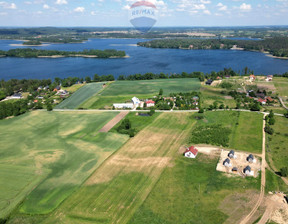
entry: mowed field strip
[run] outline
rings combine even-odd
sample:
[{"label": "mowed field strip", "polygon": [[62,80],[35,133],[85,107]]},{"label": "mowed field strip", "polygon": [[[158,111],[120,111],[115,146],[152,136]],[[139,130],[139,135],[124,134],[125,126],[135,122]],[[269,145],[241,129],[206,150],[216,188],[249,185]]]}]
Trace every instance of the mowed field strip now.
[{"label": "mowed field strip", "polygon": [[[52,112],[36,111],[12,119],[0,121],[1,142],[0,155],[1,170],[0,203],[0,217],[4,217],[7,213],[15,208],[19,202],[25,199],[20,208],[20,212],[31,214],[46,214],[52,211],[87,179],[103,161],[122,146],[127,141],[129,137],[115,133],[98,133],[101,128],[118,114],[118,112],[87,112],[82,111],[74,112]],[[32,190],[33,190],[27,197],[25,196]]]},{"label": "mowed field strip", "polygon": [[100,130],[99,132],[107,132],[109,131],[123,119],[129,112],[130,111],[125,111],[121,112],[117,115],[109,122],[101,129]]},{"label": "mowed field strip", "polygon": [[190,114],[169,114],[163,113],[156,118],[156,120],[140,132],[107,160],[95,172],[85,183],[82,187],[67,199],[45,222],[48,223],[56,222],[67,223],[127,223],[131,217],[143,202],[158,180],[165,167],[172,166],[173,155],[186,140],[191,130],[194,123],[189,118]]},{"label": "mowed field strip", "polygon": [[90,98],[94,95],[98,93],[103,87],[102,88],[103,83],[91,83],[85,85],[79,89],[73,94],[68,98],[63,101],[54,108],[57,109],[75,109],[79,107],[82,103]]}]

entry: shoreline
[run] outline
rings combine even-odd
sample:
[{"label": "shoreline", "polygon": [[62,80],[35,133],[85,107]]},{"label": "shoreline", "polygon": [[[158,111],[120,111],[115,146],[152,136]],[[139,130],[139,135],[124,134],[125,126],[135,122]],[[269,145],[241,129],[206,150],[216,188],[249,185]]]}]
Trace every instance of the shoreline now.
[{"label": "shoreline", "polygon": [[47,43],[46,44],[36,45],[31,45],[17,44],[9,44],[10,46],[23,47],[27,47],[25,46],[30,47],[42,47],[52,45]]}]

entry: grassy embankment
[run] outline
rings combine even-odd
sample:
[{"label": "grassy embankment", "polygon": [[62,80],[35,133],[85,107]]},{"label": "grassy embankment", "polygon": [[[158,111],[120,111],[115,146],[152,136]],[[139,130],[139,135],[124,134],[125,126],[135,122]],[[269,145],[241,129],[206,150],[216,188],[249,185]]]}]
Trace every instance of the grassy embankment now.
[{"label": "grassy embankment", "polygon": [[130,81],[116,81],[112,83],[100,94],[90,99],[86,102],[81,105],[82,108],[95,109],[112,108],[113,103],[123,103],[127,101],[131,101],[132,97],[136,96],[140,99],[150,98],[158,94],[162,87],[164,96],[169,96],[170,93],[172,93],[198,91],[200,90],[200,83],[198,79],[165,79],[161,80],[152,80]]},{"label": "grassy embankment", "polygon": [[[115,116],[118,112],[113,113],[65,112],[32,112],[12,119],[0,121],[1,143],[1,147],[0,151],[1,157],[1,175],[0,198],[1,198],[0,217],[4,217],[12,211],[16,207],[18,203],[25,199],[20,208],[20,213],[37,214],[46,214],[54,210],[59,204],[76,190],[94,171],[103,161],[119,148],[128,140],[127,136],[114,133],[98,133],[99,129]],[[27,196],[30,191],[32,192]]]}]

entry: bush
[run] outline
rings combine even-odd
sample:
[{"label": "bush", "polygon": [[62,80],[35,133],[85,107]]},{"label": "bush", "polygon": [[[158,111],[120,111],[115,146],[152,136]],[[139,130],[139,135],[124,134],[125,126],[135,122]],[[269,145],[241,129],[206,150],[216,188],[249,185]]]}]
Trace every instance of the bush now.
[{"label": "bush", "polygon": [[286,177],[288,176],[288,167],[284,167],[280,169],[281,176]]},{"label": "bush", "polygon": [[204,113],[204,109],[202,108],[200,108],[198,113]]},{"label": "bush", "polygon": [[147,113],[151,116],[153,116],[155,114],[155,110],[153,109],[149,109],[151,110]]},{"label": "bush", "polygon": [[274,131],[274,129],[267,125],[264,130],[265,130],[265,132],[271,135],[273,135]]}]

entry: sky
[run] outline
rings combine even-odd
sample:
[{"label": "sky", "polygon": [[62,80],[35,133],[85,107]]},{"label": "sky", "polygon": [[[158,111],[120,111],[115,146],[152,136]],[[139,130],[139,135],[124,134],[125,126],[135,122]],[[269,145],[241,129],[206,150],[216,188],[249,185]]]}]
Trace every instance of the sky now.
[{"label": "sky", "polygon": [[[0,0],[0,26],[58,26],[62,27],[77,26],[108,27],[114,27],[119,26],[124,27],[128,27],[132,26],[129,20],[129,7],[133,2],[133,0],[26,0]],[[288,0],[145,0],[152,2],[156,5],[158,18],[155,26],[161,27],[166,26],[250,26],[273,25],[288,25]]]}]

